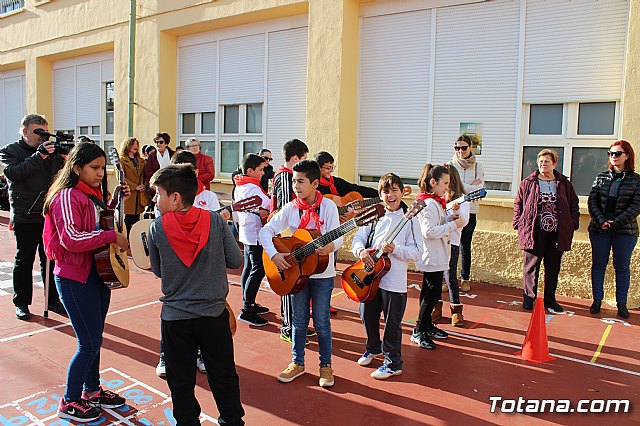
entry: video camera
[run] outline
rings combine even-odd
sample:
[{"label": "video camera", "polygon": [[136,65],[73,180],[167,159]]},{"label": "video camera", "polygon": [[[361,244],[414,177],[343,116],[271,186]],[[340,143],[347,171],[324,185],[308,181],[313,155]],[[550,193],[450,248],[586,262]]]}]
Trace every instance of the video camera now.
[{"label": "video camera", "polygon": [[[35,129],[34,133],[44,138],[43,143],[53,137],[56,139],[53,143],[55,149],[54,154],[67,155],[70,151],[75,145],[74,143],[65,143],[65,142],[74,140],[73,135],[65,134],[60,131],[56,132],[56,134],[52,134],[41,129]],[[47,150],[39,146],[38,150],[44,154],[48,154]]]}]

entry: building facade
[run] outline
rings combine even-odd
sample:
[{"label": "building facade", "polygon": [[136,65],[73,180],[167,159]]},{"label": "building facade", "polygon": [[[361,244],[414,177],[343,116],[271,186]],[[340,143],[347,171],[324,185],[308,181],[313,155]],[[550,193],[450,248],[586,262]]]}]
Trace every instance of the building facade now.
[{"label": "building facade", "polygon": [[[15,140],[20,117],[28,111],[47,115],[52,129],[88,136],[106,147],[126,138],[129,126],[142,143],[150,143],[157,130],[173,135],[172,145],[195,135],[202,141],[203,150],[215,158],[216,188],[223,191],[243,154],[271,148],[277,165],[282,162],[281,145],[293,136],[307,141],[312,153],[325,149],[337,157],[337,174],[349,180],[374,185],[380,175],[392,170],[414,185],[425,162],[445,163],[453,156],[452,142],[463,132],[477,135],[479,160],[484,168],[490,196],[483,201],[474,242],[473,279],[506,285],[521,286],[521,255],[511,224],[514,197],[519,181],[534,169],[536,152],[550,146],[559,152],[558,170],[570,177],[581,199],[581,224],[571,252],[565,254],[559,293],[590,298],[587,195],[596,172],[606,168],[606,150],[611,142],[624,137],[640,152],[640,131],[633,124],[640,116],[640,2],[620,0],[307,0],[238,0],[186,1],[137,0],[134,20],[129,19],[130,2],[119,0],[1,0],[0,21],[4,39],[0,51],[0,146]],[[631,305],[640,305],[640,267],[632,268]],[[135,27],[135,58],[130,72],[129,43],[132,23]],[[607,299],[613,299],[612,274],[608,276]],[[631,264],[640,263],[640,253],[637,248]],[[129,105],[129,87],[133,88],[133,102]]]}]

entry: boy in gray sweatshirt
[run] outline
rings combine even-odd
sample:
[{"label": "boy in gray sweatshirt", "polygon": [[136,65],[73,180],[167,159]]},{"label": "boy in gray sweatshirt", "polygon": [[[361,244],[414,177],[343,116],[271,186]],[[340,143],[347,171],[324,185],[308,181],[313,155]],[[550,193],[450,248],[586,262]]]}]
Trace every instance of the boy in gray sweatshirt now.
[{"label": "boy in gray sweatshirt", "polygon": [[173,413],[178,425],[199,425],[200,407],[195,397],[194,389],[196,381],[196,359],[199,347],[202,353],[208,376],[209,383],[220,414],[218,420],[221,425],[243,425],[244,411],[240,402],[239,379],[235,367],[232,336],[229,324],[229,313],[225,307],[228,285],[226,269],[242,267],[243,258],[236,242],[224,220],[216,213],[192,207],[198,187],[196,175],[189,165],[172,165],[157,171],[150,180],[156,191],[155,201],[162,215],[150,225],[149,243],[151,270],[160,278],[163,295],[160,299],[163,303],[161,314],[162,326],[162,338],[164,342],[167,379],[173,402]]}]

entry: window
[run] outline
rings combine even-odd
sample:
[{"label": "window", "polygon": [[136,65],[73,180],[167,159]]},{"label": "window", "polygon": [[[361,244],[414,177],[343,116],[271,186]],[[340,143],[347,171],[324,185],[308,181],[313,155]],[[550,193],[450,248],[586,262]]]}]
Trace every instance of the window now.
[{"label": "window", "polygon": [[608,146],[618,137],[619,119],[619,101],[610,101],[606,102],[591,102],[555,104],[535,104],[525,105],[524,135],[520,178],[524,178],[537,169],[536,158],[538,152],[545,147],[558,151],[559,159],[555,169],[570,178],[578,195],[585,196],[589,194],[591,185],[597,173],[606,169],[608,159],[606,153]]},{"label": "window", "polygon": [[[104,122],[102,127],[104,130],[104,135],[102,136],[103,144],[103,148],[107,153],[110,146],[114,146],[114,82],[106,82],[104,89]],[[107,157],[108,164],[110,164],[109,155]],[[98,134],[101,127],[93,126],[98,128]]]},{"label": "window", "polygon": [[193,113],[184,113],[180,114],[179,133],[179,139],[178,144],[185,146],[185,141],[190,137],[195,137],[200,141],[201,147],[201,153],[212,157],[215,163],[216,156],[215,155],[216,141],[215,130],[216,126],[215,122],[216,112],[195,112]]},{"label": "window", "polygon": [[258,153],[263,147],[262,121],[263,117],[262,112],[263,104],[224,105],[220,108],[224,112],[223,123],[224,123],[222,139],[220,145],[221,158],[220,159],[220,169],[221,173],[231,173],[236,170],[243,157],[248,153]]}]

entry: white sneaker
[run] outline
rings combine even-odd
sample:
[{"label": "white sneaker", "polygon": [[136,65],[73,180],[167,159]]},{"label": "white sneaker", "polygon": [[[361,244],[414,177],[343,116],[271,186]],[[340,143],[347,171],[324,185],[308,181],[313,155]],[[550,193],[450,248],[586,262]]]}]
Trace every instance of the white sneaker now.
[{"label": "white sneaker", "polygon": [[380,354],[372,354],[371,352],[367,351],[357,360],[358,365],[362,366],[366,366],[370,365],[373,359],[379,355]]},{"label": "white sneaker", "polygon": [[166,369],[165,362],[164,353],[162,353],[161,352],[159,361],[156,368],[156,373],[159,377],[164,378],[166,378]]},{"label": "white sneaker", "polygon": [[375,371],[371,373],[371,377],[379,380],[383,380],[393,376],[401,375],[402,374],[402,370],[401,369],[395,370],[391,369],[388,365],[383,365],[380,367]]},{"label": "white sneaker", "polygon": [[201,352],[199,350],[197,358],[197,366],[198,370],[202,373],[206,373],[206,369],[202,356]]}]

